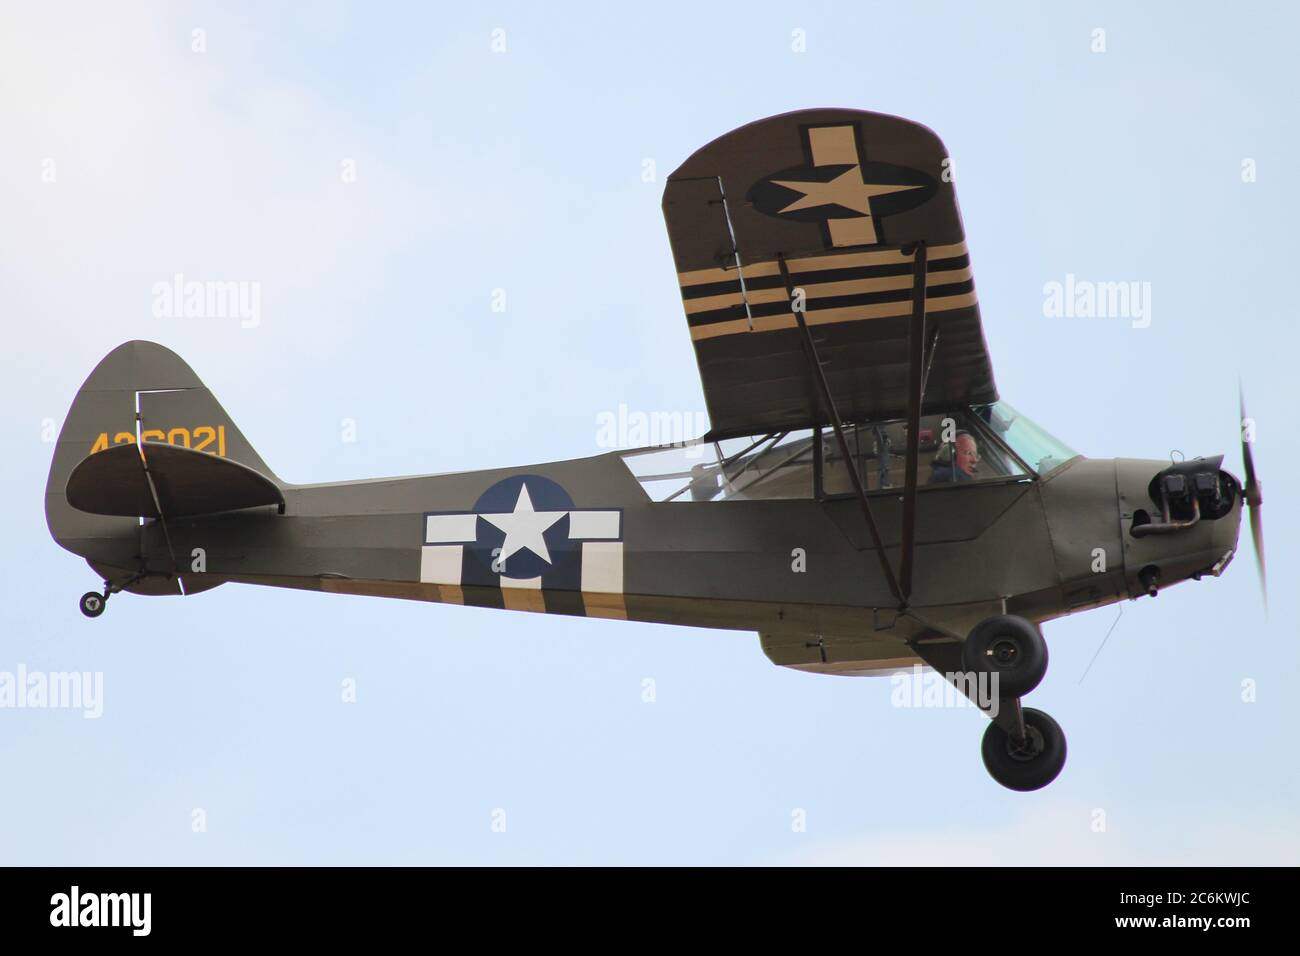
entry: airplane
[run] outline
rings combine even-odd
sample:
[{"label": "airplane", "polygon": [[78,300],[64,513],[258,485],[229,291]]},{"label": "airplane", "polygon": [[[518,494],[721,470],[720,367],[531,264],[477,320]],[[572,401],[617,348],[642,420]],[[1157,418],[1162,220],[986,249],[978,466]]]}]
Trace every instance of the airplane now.
[{"label": "airplane", "polygon": [[59,436],[46,488],[46,519],[55,542],[86,560],[104,584],[80,599],[82,613],[97,618],[112,594],[189,595],[233,583],[753,632],[774,664],[817,674],[871,675],[928,665],[991,717],[982,741],[983,763],[996,782],[1030,792],[1054,781],[1067,759],[1065,734],[1050,715],[1021,704],[1048,669],[1042,623],[1222,573],[1236,552],[1243,507],[1249,508],[1260,582],[1264,582],[1261,489],[1243,431],[1244,483],[1222,467],[1222,455],[1181,461],[1086,458],[1001,400],[995,385],[946,149],[929,128],[896,116],[846,109],[813,109],[773,116],[736,129],[696,151],[666,180],[662,207],[711,426],[700,439],[573,460],[475,472],[294,485],[277,478],[185,361],[159,343],[128,341],[103,358],[77,393]]}]

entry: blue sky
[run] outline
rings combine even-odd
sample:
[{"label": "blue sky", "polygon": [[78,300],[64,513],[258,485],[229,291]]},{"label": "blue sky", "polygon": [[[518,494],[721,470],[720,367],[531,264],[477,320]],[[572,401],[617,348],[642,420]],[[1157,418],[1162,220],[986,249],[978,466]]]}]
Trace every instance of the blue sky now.
[{"label": "blue sky", "polygon": [[[1298,471],[1294,303],[1275,291],[1291,272],[1298,201],[1293,10],[1280,4],[1236,14],[1210,4],[926,4],[654,4],[619,9],[496,4],[465,11],[411,4],[323,4],[265,11],[248,4],[5,4],[0,16],[0,102],[8,131],[0,162],[0,289],[6,309],[0,430],[6,449],[1,670],[103,671],[103,717],[58,710],[1,709],[0,863],[1295,863],[1300,860],[1296,611],[1297,523],[1284,478]],[[988,780],[978,757],[983,720],[975,711],[894,709],[888,681],[815,677],[772,667],[751,635],[229,586],[187,599],[115,598],[102,619],[85,621],[74,606],[93,573],[49,540],[40,504],[56,429],[81,381],[102,355],[128,338],[156,339],[184,355],[279,476],[299,482],[474,469],[596,454],[599,415],[618,409],[696,413],[704,407],[658,206],[664,177],[694,149],[731,128],[773,113],[815,105],[871,109],[911,117],[938,131],[951,152],[992,359],[1003,396],[1088,456],[1150,458],[1223,452],[1238,471],[1236,386],[1246,381],[1267,499],[1272,610],[1264,617],[1246,544],[1227,575],[1112,608],[1048,624],[1053,669],[1030,702],[1053,713],[1069,735],[1068,767],[1049,790],[1015,795]],[[151,288],[174,275],[260,283],[261,321],[154,318]],[[1152,323],[1044,316],[1044,284],[1076,278],[1152,283]],[[343,680],[356,681],[357,703],[340,702]],[[1257,701],[1241,701],[1242,680],[1256,681]]]}]

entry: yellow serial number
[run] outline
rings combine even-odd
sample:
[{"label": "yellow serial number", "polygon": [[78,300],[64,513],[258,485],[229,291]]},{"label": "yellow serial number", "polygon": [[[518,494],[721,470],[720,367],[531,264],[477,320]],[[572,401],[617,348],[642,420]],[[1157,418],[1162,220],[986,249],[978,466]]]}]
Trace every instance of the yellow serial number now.
[{"label": "yellow serial number", "polygon": [[[226,437],[224,425],[212,426],[204,425],[191,428],[179,427],[168,429],[143,429],[140,434],[140,441],[166,443],[222,456],[226,456]],[[91,454],[106,450],[112,444],[134,444],[138,438],[134,432],[121,431],[111,435],[107,432],[101,432],[92,445]]]}]

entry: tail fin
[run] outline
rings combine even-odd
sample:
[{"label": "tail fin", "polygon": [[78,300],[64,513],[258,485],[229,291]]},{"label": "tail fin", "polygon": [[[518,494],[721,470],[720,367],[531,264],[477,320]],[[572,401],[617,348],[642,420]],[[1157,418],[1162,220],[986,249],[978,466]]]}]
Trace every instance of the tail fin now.
[{"label": "tail fin", "polygon": [[76,395],[57,442],[46,490],[46,517],[50,533],[61,546],[88,559],[98,570],[121,569],[133,574],[141,564],[140,521],[135,517],[90,514],[72,507],[66,493],[69,478],[76,466],[89,456],[121,444],[164,442],[208,453],[237,462],[274,479],[266,465],[211,393],[182,359],[164,346],[145,341],[131,341],[118,346],[97,365]]}]

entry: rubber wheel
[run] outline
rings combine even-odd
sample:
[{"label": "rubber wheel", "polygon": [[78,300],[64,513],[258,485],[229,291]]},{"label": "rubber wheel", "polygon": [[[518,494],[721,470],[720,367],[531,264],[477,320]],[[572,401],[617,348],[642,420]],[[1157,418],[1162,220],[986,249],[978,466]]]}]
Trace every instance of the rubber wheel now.
[{"label": "rubber wheel", "polygon": [[79,604],[81,612],[86,616],[90,618],[95,618],[101,615],[105,609],[106,605],[106,601],[101,593],[97,592],[88,592],[80,598]]},{"label": "rubber wheel", "polygon": [[1028,620],[1014,615],[1000,615],[983,620],[973,628],[962,647],[962,662],[965,670],[977,674],[997,675],[997,696],[1005,699],[1021,697],[1036,688],[1045,675],[1048,663],[1047,646],[1038,628]]},{"label": "rubber wheel", "polygon": [[993,779],[1006,788],[1022,792],[1034,791],[1046,786],[1058,776],[1065,764],[1067,753],[1066,738],[1058,723],[1046,713],[1032,708],[1023,708],[1022,713],[1026,731],[1026,742],[1018,747],[1009,733],[995,723],[990,723],[984,734],[982,745],[983,762]]}]

